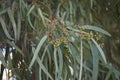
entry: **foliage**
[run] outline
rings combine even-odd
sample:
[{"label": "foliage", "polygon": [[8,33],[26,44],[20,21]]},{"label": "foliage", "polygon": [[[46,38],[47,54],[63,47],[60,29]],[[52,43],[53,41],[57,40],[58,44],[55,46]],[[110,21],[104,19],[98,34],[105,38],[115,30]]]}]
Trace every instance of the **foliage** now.
[{"label": "foliage", "polygon": [[[101,28],[106,25],[101,24],[96,16],[96,15],[100,13],[95,13],[96,9],[95,8],[99,1],[95,0],[80,0],[82,1],[76,0],[34,0],[8,0],[0,2],[0,24],[1,22],[0,29],[1,36],[0,43],[1,47],[0,52],[0,60],[2,61],[1,74],[0,78],[3,73],[4,67],[13,72],[7,74],[13,74],[8,77],[15,77],[19,80],[72,80],[105,80],[114,79],[119,80],[120,76],[120,73],[112,63],[106,58],[107,50],[105,54],[104,46],[103,46],[106,41],[106,36],[111,36],[111,34]],[[5,48],[5,58],[2,53]],[[97,10],[99,10],[99,4]],[[9,56],[12,54],[12,57]]]}]

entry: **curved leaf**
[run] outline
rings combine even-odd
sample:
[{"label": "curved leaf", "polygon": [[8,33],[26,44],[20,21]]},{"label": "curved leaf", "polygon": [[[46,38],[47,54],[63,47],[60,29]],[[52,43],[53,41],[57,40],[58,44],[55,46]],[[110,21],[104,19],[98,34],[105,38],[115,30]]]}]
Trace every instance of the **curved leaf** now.
[{"label": "curved leaf", "polygon": [[111,36],[111,34],[104,30],[99,27],[88,25],[83,25],[82,27],[89,30],[93,30],[104,34],[110,36]]},{"label": "curved leaf", "polygon": [[13,39],[10,35],[7,29],[5,21],[1,18],[3,17],[0,17],[0,22],[2,26],[4,32],[9,39],[13,40]]},{"label": "curved leaf", "polygon": [[13,47],[24,57],[24,54],[20,48],[13,43],[11,41],[7,40],[7,43]]},{"label": "curved leaf", "polygon": [[30,69],[34,63],[37,58],[39,52],[43,44],[46,40],[47,39],[47,35],[43,36],[43,37],[40,41],[35,50],[34,55],[30,63],[29,68]]},{"label": "curved leaf", "polygon": [[105,55],[103,51],[95,40],[93,38],[91,39],[92,41],[96,46],[99,51],[101,56],[103,59],[105,63],[107,63]]},{"label": "curved leaf", "polygon": [[16,41],[17,37],[17,30],[16,26],[17,28],[16,24],[13,13],[11,9],[8,9],[8,13],[10,20],[12,23],[14,34],[15,37],[14,37]]},{"label": "curved leaf", "polygon": [[92,76],[92,80],[97,80],[98,76],[98,68],[99,70],[98,65],[99,61],[99,57],[98,52],[99,54],[98,50],[97,50],[95,45],[91,42],[90,42],[91,54],[92,52],[93,60],[93,69]]}]

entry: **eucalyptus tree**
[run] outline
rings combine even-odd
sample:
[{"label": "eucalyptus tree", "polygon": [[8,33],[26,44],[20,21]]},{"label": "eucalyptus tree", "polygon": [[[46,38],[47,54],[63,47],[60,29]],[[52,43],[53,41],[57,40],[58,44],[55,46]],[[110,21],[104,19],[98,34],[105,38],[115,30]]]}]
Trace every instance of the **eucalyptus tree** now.
[{"label": "eucalyptus tree", "polygon": [[[120,78],[120,72],[114,67],[112,62],[108,61],[110,60],[106,50],[103,44],[107,41],[106,38],[111,38],[111,34],[103,29],[108,29],[104,23],[102,16],[100,11],[104,11],[105,14],[106,10],[107,12],[110,5],[104,7],[103,1],[95,0],[5,0],[7,1],[2,0],[0,3],[0,40],[0,47],[1,45],[0,54],[0,60],[2,61],[1,72],[0,76],[2,80],[3,71],[6,67],[10,72],[8,72],[9,78],[14,77],[19,80],[96,80],[100,79],[100,80],[118,79]],[[106,15],[104,15],[105,21],[109,21]],[[3,49],[4,51],[5,57],[3,54]],[[108,4],[112,4],[110,1]],[[108,58],[107,60],[106,55]],[[119,14],[119,9],[118,12]]]}]

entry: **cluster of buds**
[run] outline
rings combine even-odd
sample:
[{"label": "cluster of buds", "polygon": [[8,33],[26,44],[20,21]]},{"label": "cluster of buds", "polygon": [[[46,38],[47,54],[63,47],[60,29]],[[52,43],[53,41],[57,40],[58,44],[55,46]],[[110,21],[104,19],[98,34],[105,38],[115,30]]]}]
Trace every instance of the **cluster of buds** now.
[{"label": "cluster of buds", "polygon": [[48,33],[49,41],[53,44],[55,48],[60,46],[61,43],[62,45],[62,43],[66,45],[67,44],[68,44],[70,40],[68,39],[69,33],[69,32],[65,24],[60,22],[60,21],[59,17],[58,19],[53,19],[55,20],[51,21]]},{"label": "cluster of buds", "polygon": [[60,44],[64,43],[63,44],[67,45],[69,42],[69,40],[65,37],[61,37],[59,38],[58,38],[54,40],[52,40],[52,42],[55,48],[59,47],[60,45]]}]

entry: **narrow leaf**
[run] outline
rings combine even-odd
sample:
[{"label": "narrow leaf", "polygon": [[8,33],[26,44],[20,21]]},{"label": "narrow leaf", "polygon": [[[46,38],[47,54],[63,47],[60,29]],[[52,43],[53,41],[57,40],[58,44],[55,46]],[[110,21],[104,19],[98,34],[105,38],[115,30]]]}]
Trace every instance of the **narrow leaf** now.
[{"label": "narrow leaf", "polygon": [[[46,46],[46,48],[44,50],[43,54],[41,58],[41,63],[42,63],[45,56],[45,54],[47,50],[48,46]],[[41,66],[39,69],[39,80],[43,79],[40,77],[42,76],[41,71]]]},{"label": "narrow leaf", "polygon": [[58,67],[57,54],[57,50],[58,49],[54,48],[54,56],[55,68],[55,80],[59,79],[58,78],[57,74],[58,72]]},{"label": "narrow leaf", "polygon": [[17,30],[18,32],[17,36],[17,40],[19,40],[21,31],[21,17],[19,12],[18,14],[18,21],[17,26],[18,26]]},{"label": "narrow leaf", "polygon": [[46,34],[40,41],[36,48],[35,53],[34,51],[34,55],[30,63],[29,68],[30,69],[34,63],[37,58],[39,52],[44,42],[45,42],[47,38]]},{"label": "narrow leaf", "polygon": [[82,78],[82,73],[83,61],[83,46],[82,41],[81,39],[80,50],[80,58],[81,56],[80,61],[80,67],[79,76],[79,80],[83,79]]},{"label": "narrow leaf", "polygon": [[63,64],[63,55],[62,50],[59,46],[58,51],[59,62],[59,66],[57,67],[59,67],[58,72],[58,78],[61,79],[62,77]]},{"label": "narrow leaf", "polygon": [[112,69],[111,71],[110,69],[105,78],[105,80],[109,80],[112,73]]},{"label": "narrow leaf", "polygon": [[93,38],[91,39],[92,41],[96,46],[99,51],[101,56],[103,59],[105,63],[107,63],[105,55],[103,51],[95,40]]},{"label": "narrow leaf", "polygon": [[[42,62],[38,56],[37,55],[37,59],[36,59],[40,67],[51,80],[53,80],[52,76],[51,76],[45,67],[42,63]],[[35,48],[32,48],[32,52],[35,53]],[[41,80],[41,75],[40,78]]]},{"label": "narrow leaf", "polygon": [[5,22],[2,18],[1,16],[0,18],[0,22],[2,26],[3,30],[5,34],[9,39],[13,40],[13,39],[10,35],[7,29]]},{"label": "narrow leaf", "polygon": [[35,29],[35,28],[32,23],[30,17],[30,15],[26,16],[28,17],[28,21],[30,25],[30,26],[34,31]]},{"label": "narrow leaf", "polygon": [[98,76],[98,69],[99,57],[98,53],[99,53],[95,46],[92,42],[90,42],[91,54],[92,52],[93,60],[93,67],[92,80],[97,80]]},{"label": "narrow leaf", "polygon": [[15,45],[15,44],[8,40],[7,39],[7,43],[13,47],[24,57],[24,54],[20,48]]},{"label": "narrow leaf", "polygon": [[45,26],[46,26],[45,21],[45,19],[42,12],[40,8],[38,8],[38,12],[41,18],[44,25]]},{"label": "narrow leaf", "polygon": [[27,15],[29,15],[35,7],[35,5],[32,5],[32,6],[28,12]]},{"label": "narrow leaf", "polygon": [[13,13],[11,9],[8,9],[8,15],[10,19],[10,20],[12,23],[14,34],[15,37],[14,37],[16,41],[17,37],[17,33],[16,24]]},{"label": "narrow leaf", "polygon": [[88,25],[83,25],[82,27],[89,30],[93,30],[101,33],[106,35],[111,36],[111,34],[104,30],[99,27]]}]

